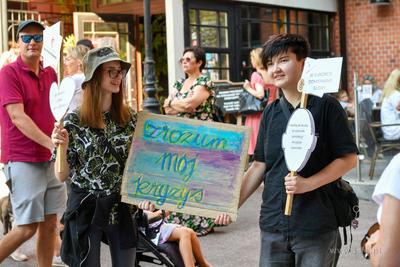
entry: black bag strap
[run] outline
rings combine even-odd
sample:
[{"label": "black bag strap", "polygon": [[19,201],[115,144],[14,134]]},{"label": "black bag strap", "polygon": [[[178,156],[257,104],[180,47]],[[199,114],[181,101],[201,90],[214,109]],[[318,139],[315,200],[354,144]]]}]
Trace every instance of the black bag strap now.
[{"label": "black bag strap", "polygon": [[96,129],[92,128],[92,129],[98,136],[101,142],[106,145],[112,154],[116,159],[120,165],[121,169],[121,171],[123,171],[125,167],[125,163],[124,162],[120,157],[113,147],[111,145],[107,138],[101,133],[99,129]]},{"label": "black bag strap", "polygon": [[284,103],[284,99],[282,96],[280,99],[280,104],[285,116],[289,122],[289,119],[291,115],[291,114],[285,102]]}]

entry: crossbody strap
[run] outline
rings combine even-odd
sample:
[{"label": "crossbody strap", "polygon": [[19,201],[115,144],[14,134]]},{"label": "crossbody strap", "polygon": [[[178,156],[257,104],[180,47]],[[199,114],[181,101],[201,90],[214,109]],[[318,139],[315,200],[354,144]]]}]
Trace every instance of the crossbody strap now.
[{"label": "crossbody strap", "polygon": [[285,116],[289,122],[289,119],[291,115],[291,114],[287,106],[284,102],[284,100],[282,96],[280,99],[280,104]]},{"label": "crossbody strap", "polygon": [[120,165],[121,166],[121,170],[124,170],[125,166],[125,164],[124,162],[120,157],[115,150],[111,145],[107,138],[97,129],[92,128],[93,131],[97,134],[100,139],[101,142],[106,145],[112,154],[116,159]]}]

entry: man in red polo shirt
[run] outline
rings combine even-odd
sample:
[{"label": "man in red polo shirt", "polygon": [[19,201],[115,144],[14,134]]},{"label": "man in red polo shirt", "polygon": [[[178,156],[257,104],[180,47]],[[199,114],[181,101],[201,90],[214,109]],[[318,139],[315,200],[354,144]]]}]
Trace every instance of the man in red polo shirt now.
[{"label": "man in red polo shirt", "polygon": [[55,178],[53,163],[49,162],[54,146],[50,137],[55,121],[50,109],[49,100],[49,93],[51,84],[58,79],[52,67],[44,68],[40,58],[43,45],[43,32],[44,28],[39,22],[32,20],[27,20],[19,26],[16,37],[21,54],[16,61],[3,67],[0,72],[0,104],[1,146],[2,150],[1,157],[8,185],[10,189],[14,215],[17,226],[0,241],[0,263],[18,247],[33,236],[38,229],[37,250],[38,266],[52,266],[56,221],[56,214],[65,211],[66,193],[65,186]]}]

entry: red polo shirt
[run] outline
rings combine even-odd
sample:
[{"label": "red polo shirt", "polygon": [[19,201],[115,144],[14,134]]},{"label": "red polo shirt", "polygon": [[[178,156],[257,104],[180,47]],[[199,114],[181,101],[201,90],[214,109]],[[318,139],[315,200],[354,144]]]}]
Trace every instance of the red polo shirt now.
[{"label": "red polo shirt", "polygon": [[40,145],[24,135],[12,122],[5,107],[7,104],[16,103],[22,103],[24,106],[24,111],[46,135],[51,136],[55,120],[50,109],[49,98],[50,87],[53,82],[57,82],[57,76],[53,68],[49,67],[43,69],[42,63],[40,63],[39,77],[24,64],[20,56],[16,61],[3,67],[0,72],[0,101],[1,105],[0,110],[1,140],[1,163],[20,161],[27,162],[37,162],[48,161],[53,152]]}]

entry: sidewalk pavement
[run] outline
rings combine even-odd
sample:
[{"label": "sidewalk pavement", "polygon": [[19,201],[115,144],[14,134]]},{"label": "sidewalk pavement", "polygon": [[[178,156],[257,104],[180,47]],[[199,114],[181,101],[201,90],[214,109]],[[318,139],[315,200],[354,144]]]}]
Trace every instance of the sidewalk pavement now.
[{"label": "sidewalk pavement", "polygon": [[[261,186],[245,203],[238,212],[238,220],[229,226],[219,227],[215,227],[215,233],[199,238],[205,259],[215,267],[254,267],[258,265],[260,242],[258,221],[261,203]],[[358,229],[352,229],[353,240],[351,245],[342,246],[341,254],[338,265],[339,267],[370,266],[369,260],[363,259],[360,248],[360,243],[363,237],[371,225],[377,221],[376,216],[378,205],[369,199],[374,187],[384,169],[387,165],[394,154],[389,152],[383,160],[379,160],[376,164],[374,179],[370,181],[368,176],[369,168],[369,163],[365,161],[361,162],[361,166],[362,182],[357,181],[356,169],[352,170],[343,177],[352,184],[358,194],[363,196],[360,200],[360,210],[359,225]],[[15,262],[9,256],[0,266],[17,267],[37,266],[36,254],[36,234],[33,238],[21,246],[21,251],[28,256],[28,261],[24,262]],[[103,267],[111,266],[110,258],[110,254],[106,245],[102,245],[102,250],[101,259]],[[2,173],[0,176],[0,194],[4,192],[4,177]],[[140,266],[147,267],[156,266],[154,265],[145,263]],[[351,237],[348,231],[348,240],[350,244]],[[2,230],[0,232],[0,240],[3,236]],[[341,235],[343,236],[341,228]]]}]

